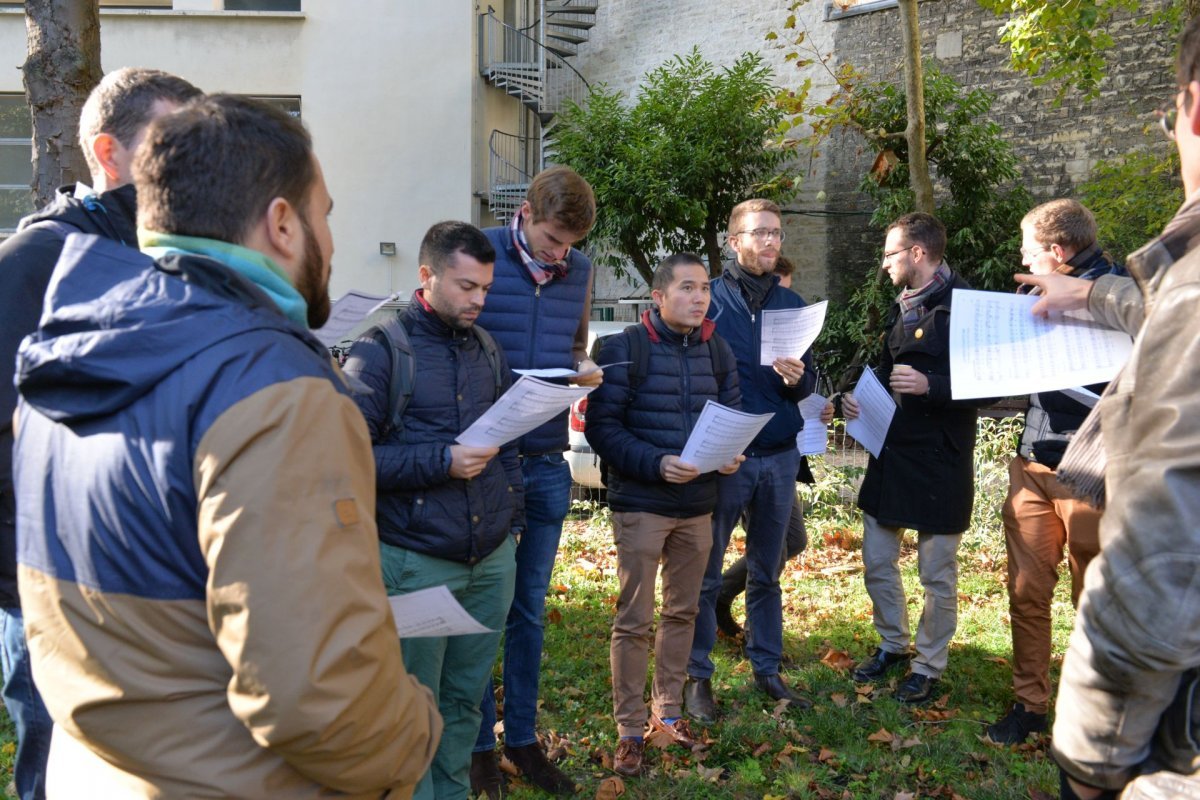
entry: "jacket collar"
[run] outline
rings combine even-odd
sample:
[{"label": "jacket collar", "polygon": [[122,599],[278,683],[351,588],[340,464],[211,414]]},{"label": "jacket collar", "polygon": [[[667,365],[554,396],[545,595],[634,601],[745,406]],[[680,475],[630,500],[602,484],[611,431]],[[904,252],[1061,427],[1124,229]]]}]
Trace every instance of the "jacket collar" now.
[{"label": "jacket collar", "polygon": [[647,330],[650,341],[656,343],[663,341],[680,344],[685,343],[689,345],[706,342],[710,339],[715,331],[716,326],[714,322],[706,317],[698,328],[694,328],[687,334],[681,334],[673,330],[662,320],[660,312],[655,308],[643,312],[641,323]]}]

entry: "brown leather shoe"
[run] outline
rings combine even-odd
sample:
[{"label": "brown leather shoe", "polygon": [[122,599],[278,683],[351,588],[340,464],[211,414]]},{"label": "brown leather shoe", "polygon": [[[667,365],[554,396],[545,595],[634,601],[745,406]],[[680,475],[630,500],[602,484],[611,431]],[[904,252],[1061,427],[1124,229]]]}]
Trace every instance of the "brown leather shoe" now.
[{"label": "brown leather shoe", "polygon": [[652,730],[665,732],[672,736],[675,743],[689,750],[701,750],[706,749],[706,745],[697,739],[690,729],[687,720],[681,716],[672,723],[668,723],[655,714],[651,714],[649,723]]},{"label": "brown leather shoe", "polygon": [[641,774],[643,763],[643,755],[644,743],[642,739],[631,737],[622,737],[619,741],[614,757],[613,767],[616,772],[622,775],[633,777]]}]

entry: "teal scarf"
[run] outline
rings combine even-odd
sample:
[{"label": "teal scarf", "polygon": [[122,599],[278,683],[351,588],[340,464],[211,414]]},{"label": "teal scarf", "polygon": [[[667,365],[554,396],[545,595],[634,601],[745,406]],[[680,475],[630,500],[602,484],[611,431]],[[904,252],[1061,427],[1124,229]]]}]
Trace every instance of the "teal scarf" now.
[{"label": "teal scarf", "polygon": [[269,258],[260,252],[239,245],[206,238],[192,237],[138,229],[138,240],[141,251],[156,260],[170,254],[192,254],[204,256],[214,259],[248,279],[269,296],[282,313],[293,322],[307,329],[307,303],[293,285],[286,273]]}]

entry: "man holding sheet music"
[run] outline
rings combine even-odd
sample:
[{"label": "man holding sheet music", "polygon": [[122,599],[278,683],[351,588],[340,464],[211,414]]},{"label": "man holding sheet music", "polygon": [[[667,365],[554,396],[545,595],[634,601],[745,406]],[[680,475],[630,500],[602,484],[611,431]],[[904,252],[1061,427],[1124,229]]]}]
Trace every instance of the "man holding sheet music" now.
[{"label": "man holding sheet music", "polygon": [[[1088,414],[1089,407],[1063,391],[1031,393],[1017,453],[1009,465],[1010,486],[1003,513],[1007,552],[1008,585],[1013,649],[1013,687],[1016,701],[1006,715],[987,729],[987,737],[996,744],[1019,744],[1032,734],[1045,731],[1050,697],[1049,665],[1051,654],[1051,604],[1064,551],[1067,547],[1073,601],[1077,603],[1087,565],[1098,552],[1100,511],[1088,502],[1074,498],[1058,479],[1056,470],[1071,437]],[[1112,262],[1096,242],[1096,221],[1091,211],[1074,199],[1056,199],[1033,208],[1022,220],[1022,262],[1033,275],[1063,274],[1093,280],[1103,275],[1123,275],[1125,270]],[[1087,387],[1096,392],[1104,390],[1102,385]]]},{"label": "man holding sheet music", "polygon": [[1105,504],[1100,526],[1101,552],[1089,566],[1060,680],[1051,752],[1064,774],[1062,798],[1200,798],[1200,724],[1196,711],[1200,695],[1200,507],[1200,394],[1196,366],[1200,353],[1200,73],[1200,17],[1189,21],[1179,45],[1175,91],[1162,110],[1163,129],[1178,147],[1186,200],[1160,235],[1126,259],[1133,280],[1104,276],[1091,285],[1063,276],[1020,276],[1047,290],[1046,308],[1085,305],[1100,322],[1137,334],[1130,359],[1077,432],[1059,467],[1059,476],[1089,465],[1093,474],[1071,483],[1089,494],[1099,491]]},{"label": "man holding sheet music", "polygon": [[[977,405],[988,402],[951,400],[948,337],[953,288],[970,288],[943,260],[947,237],[942,223],[928,214],[914,213],[899,217],[887,230],[883,266],[895,286],[903,287],[887,317],[887,337],[874,375],[889,388],[897,407],[878,455],[870,458],[857,503],[864,513],[863,561],[866,587],[873,603],[873,621],[881,642],[875,653],[858,664],[852,674],[857,682],[881,681],[892,669],[912,660],[912,671],[894,693],[897,701],[915,704],[929,701],[946,666],[957,619],[957,551],[962,532],[969,526],[974,494],[973,453],[976,436]],[[910,629],[899,565],[900,541],[905,528],[918,531],[919,574],[926,597],[915,640],[916,658],[909,653]],[[848,421],[858,417],[861,409],[853,393],[843,394],[843,410]]]},{"label": "man holding sheet music", "polygon": [[712,523],[713,544],[703,584],[685,687],[685,704],[689,715],[701,722],[712,722],[717,712],[710,681],[715,668],[710,656],[717,634],[715,606],[720,589],[724,554],[734,527],[748,506],[752,508],[746,539],[746,555],[749,567],[746,594],[747,620],[746,652],[754,672],[756,685],[774,700],[785,699],[804,709],[812,703],[791,691],[779,674],[783,651],[782,610],[778,568],[784,553],[785,535],[795,499],[795,483],[800,460],[795,437],[804,425],[797,403],[813,391],[816,381],[810,352],[775,359],[770,366],[760,366],[763,311],[800,308],[805,305],[797,293],[779,287],[779,278],[773,274],[783,237],[779,206],[768,200],[752,199],[735,206],[730,216],[727,240],[736,257],[726,262],[723,274],[712,285],[712,300],[708,314],[736,356],[744,411],[753,414],[775,414],[745,450],[746,460],[736,474],[718,478],[718,500]]},{"label": "man holding sheet music", "polygon": [[[599,361],[610,364],[604,383],[589,396],[586,437],[605,463],[609,505],[612,510],[620,586],[611,643],[614,712],[619,738],[613,769],[632,776],[641,771],[644,730],[649,719],[651,729],[666,731],[679,744],[691,750],[699,745],[682,716],[682,691],[700,590],[712,544],[712,511],[717,503],[717,472],[704,472],[679,457],[708,401],[737,409],[742,403],[734,355],[706,315],[711,297],[708,270],[696,255],[685,253],[667,257],[655,272],[651,294],[656,307],[644,313],[640,322],[606,341]],[[655,667],[649,718],[644,697],[654,615],[655,580],[662,562],[663,603],[654,649]],[[726,475],[734,473],[744,457],[740,455],[717,471]]]},{"label": "man holding sheet music", "polygon": [[353,344],[343,370],[372,391],[355,395],[370,432],[376,464],[377,511],[383,579],[389,595],[398,595],[446,584],[463,608],[491,633],[406,639],[403,648],[405,668],[433,691],[446,725],[432,765],[417,787],[415,798],[468,797],[472,750],[480,722],[479,699],[487,685],[514,590],[516,535],[523,526],[523,485],[515,441],[501,447],[471,447],[455,443],[457,435],[484,413],[512,381],[502,350],[488,351],[487,340],[473,329],[493,277],[494,248],[482,232],[465,222],[441,222],[430,228],[420,245],[418,276],[422,285],[399,320],[407,335],[417,375],[398,420],[393,416],[395,372],[391,341],[375,328]]}]

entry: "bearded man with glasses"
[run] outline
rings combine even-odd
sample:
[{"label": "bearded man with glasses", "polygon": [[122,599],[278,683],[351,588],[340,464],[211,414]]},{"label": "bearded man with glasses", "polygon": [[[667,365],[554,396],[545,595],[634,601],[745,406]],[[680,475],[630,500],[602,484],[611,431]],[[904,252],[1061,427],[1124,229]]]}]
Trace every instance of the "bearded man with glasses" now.
[{"label": "bearded man with glasses", "polygon": [[801,709],[811,707],[811,702],[791,691],[779,673],[783,651],[782,609],[778,570],[784,554],[785,536],[794,503],[796,478],[800,457],[794,442],[804,423],[796,403],[813,392],[817,380],[810,349],[802,358],[778,358],[769,366],[759,366],[763,311],[799,308],[805,303],[795,292],[781,288],[774,270],[783,236],[779,206],[766,199],[752,199],[735,206],[730,216],[727,241],[735,256],[726,262],[722,276],[712,282],[708,317],[715,322],[717,333],[729,343],[737,361],[743,412],[774,415],[745,451],[746,460],[737,473],[718,477],[718,500],[712,519],[713,543],[703,583],[683,698],[688,715],[702,723],[711,723],[717,715],[710,681],[715,668],[709,656],[717,638],[716,604],[721,587],[723,559],[733,528],[749,506],[751,510],[746,538],[746,557],[748,562],[746,648],[758,688],[775,700],[785,699]]}]

